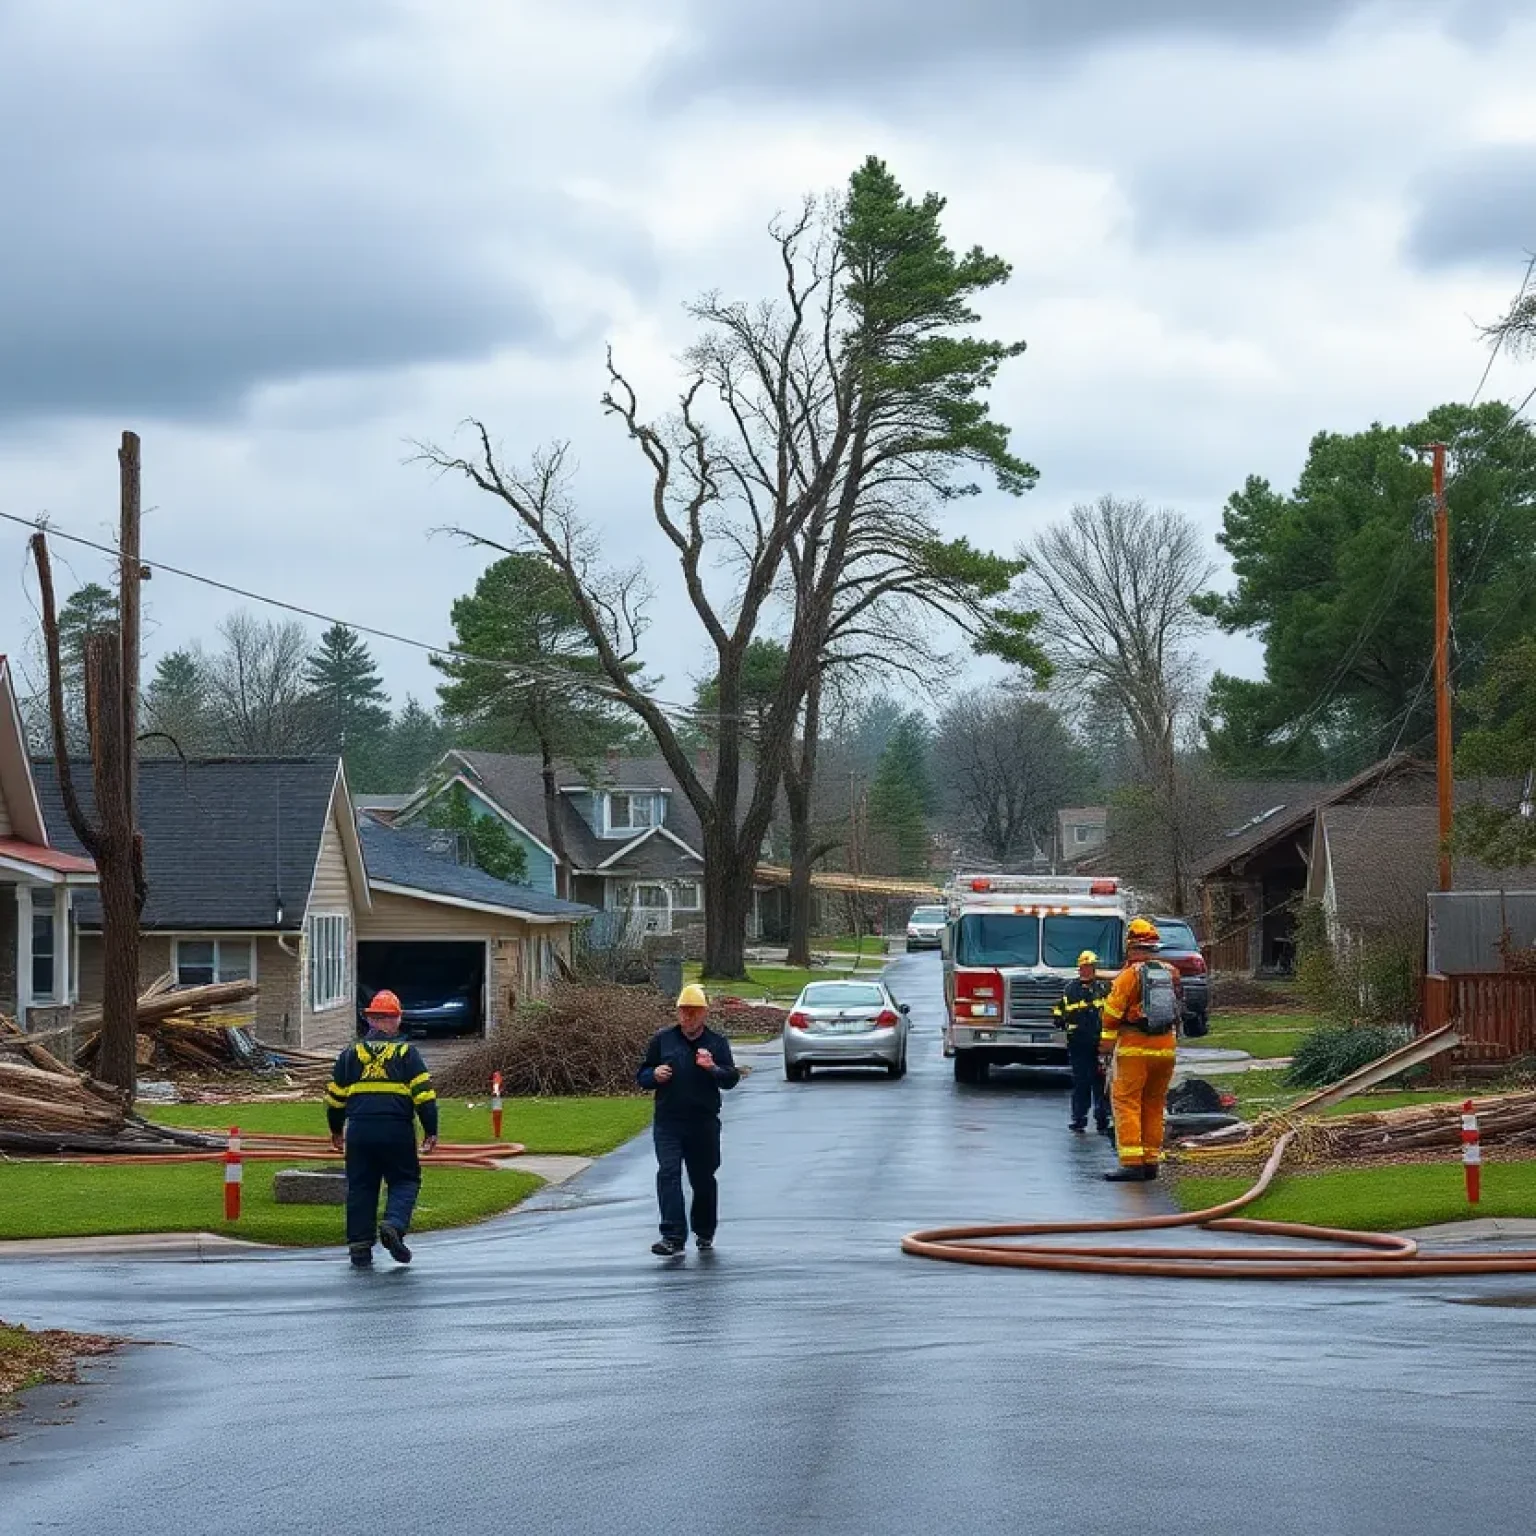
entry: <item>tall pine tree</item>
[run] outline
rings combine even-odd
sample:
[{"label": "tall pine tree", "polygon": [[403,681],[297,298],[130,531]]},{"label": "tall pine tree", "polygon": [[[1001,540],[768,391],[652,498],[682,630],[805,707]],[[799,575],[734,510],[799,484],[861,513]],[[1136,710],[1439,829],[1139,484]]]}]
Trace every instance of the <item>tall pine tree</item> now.
[{"label": "tall pine tree", "polygon": [[215,748],[209,716],[207,684],[202,658],[194,649],[177,649],[160,656],[144,700],[142,727],[146,738],[143,745],[144,755],[161,756],[176,754],[195,757]]},{"label": "tall pine tree", "polygon": [[921,716],[914,713],[902,717],[885,745],[868,797],[869,861],[871,872],[918,879],[928,874],[931,854],[928,818],[936,803],[928,766],[929,732]]},{"label": "tall pine tree", "polygon": [[373,791],[385,773],[385,739],[390,723],[387,696],[369,648],[356,631],[338,622],[325,631],[306,664],[304,679],[313,711],[314,735],[318,749],[342,755],[354,790]]}]

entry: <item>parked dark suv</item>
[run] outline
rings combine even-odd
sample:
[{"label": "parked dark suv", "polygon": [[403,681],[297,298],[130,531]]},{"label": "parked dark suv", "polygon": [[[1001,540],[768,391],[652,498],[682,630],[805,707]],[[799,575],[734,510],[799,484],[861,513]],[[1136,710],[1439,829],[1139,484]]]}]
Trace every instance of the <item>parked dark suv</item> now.
[{"label": "parked dark suv", "polygon": [[1151,919],[1157,928],[1161,939],[1158,956],[1178,969],[1182,981],[1183,1023],[1184,1033],[1191,1038],[1198,1038],[1208,1034],[1209,980],[1206,964],[1193,931],[1187,922],[1179,918],[1158,916]]}]

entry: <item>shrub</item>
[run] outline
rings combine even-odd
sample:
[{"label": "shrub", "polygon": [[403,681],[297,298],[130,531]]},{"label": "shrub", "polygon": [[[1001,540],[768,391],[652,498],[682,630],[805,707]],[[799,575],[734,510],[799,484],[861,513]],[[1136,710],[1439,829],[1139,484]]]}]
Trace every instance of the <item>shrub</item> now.
[{"label": "shrub", "polygon": [[1409,1042],[1413,1035],[1408,1029],[1371,1024],[1324,1026],[1308,1034],[1294,1052],[1292,1063],[1286,1074],[1287,1083],[1299,1087],[1325,1087]]}]

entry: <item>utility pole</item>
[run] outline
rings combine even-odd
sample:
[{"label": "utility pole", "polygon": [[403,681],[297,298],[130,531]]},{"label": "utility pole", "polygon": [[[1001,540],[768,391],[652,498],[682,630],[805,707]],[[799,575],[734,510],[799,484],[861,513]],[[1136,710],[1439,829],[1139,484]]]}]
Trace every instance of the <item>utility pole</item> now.
[{"label": "utility pole", "polygon": [[1445,492],[1446,445],[1438,443],[1430,445],[1433,494],[1436,567],[1435,611],[1436,617],[1434,662],[1436,697],[1437,775],[1439,822],[1439,889],[1449,892],[1453,883],[1450,843],[1453,821],[1452,706],[1450,684],[1449,526]]},{"label": "utility pole", "polygon": [[135,830],[138,824],[138,730],[141,654],[141,502],[140,438],[137,434],[125,430],[119,452],[120,470],[120,562],[119,615],[122,649],[122,709],[128,803]]}]

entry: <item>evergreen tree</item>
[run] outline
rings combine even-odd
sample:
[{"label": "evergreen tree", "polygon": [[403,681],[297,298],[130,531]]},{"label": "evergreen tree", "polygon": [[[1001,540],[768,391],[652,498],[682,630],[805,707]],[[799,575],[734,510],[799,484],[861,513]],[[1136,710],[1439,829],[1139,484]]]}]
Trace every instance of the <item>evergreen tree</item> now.
[{"label": "evergreen tree", "polygon": [[215,748],[209,715],[207,681],[202,659],[196,649],[177,649],[160,657],[144,700],[142,727],[145,737],[142,748],[146,756],[181,754],[195,757]]},{"label": "evergreen tree", "polygon": [[893,730],[885,746],[868,796],[869,860],[871,872],[919,879],[928,873],[930,861],[929,815],[936,803],[928,766],[929,735],[924,719],[915,713],[904,716]]},{"label": "evergreen tree", "polygon": [[326,630],[305,666],[304,681],[310,697],[316,748],[342,754],[353,789],[372,791],[384,775],[385,738],[390,722],[387,696],[369,648],[357,632],[338,622]]},{"label": "evergreen tree", "polygon": [[439,716],[426,708],[414,697],[408,695],[404,704],[391,723],[385,745],[382,776],[376,793],[407,793],[421,786],[449,745],[448,734]]},{"label": "evergreen tree", "polygon": [[493,816],[477,814],[471,806],[468,798],[461,785],[454,785],[449,793],[439,796],[428,808],[425,819],[431,827],[459,832],[464,838],[475,866],[496,878],[519,884],[526,884],[528,876],[525,850],[511,836],[503,824]]}]

